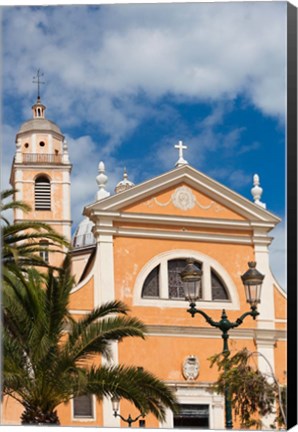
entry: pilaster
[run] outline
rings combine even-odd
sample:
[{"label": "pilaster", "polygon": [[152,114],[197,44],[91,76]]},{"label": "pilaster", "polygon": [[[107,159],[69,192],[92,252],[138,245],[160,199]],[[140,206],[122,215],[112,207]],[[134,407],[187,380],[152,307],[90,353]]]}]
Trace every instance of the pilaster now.
[{"label": "pilaster", "polygon": [[263,231],[255,228],[254,233],[254,244],[255,260],[257,264],[257,268],[265,277],[263,281],[261,295],[261,301],[258,306],[258,310],[260,314],[257,321],[259,328],[274,328],[275,309],[274,308],[274,288],[269,261],[269,254],[268,245],[259,240],[262,238],[268,238],[266,233]]},{"label": "pilaster", "polygon": [[[97,307],[107,302],[115,300],[114,273],[113,235],[104,232],[111,228],[113,223],[111,219],[107,218],[103,218],[96,221],[96,224],[94,228],[94,234],[97,242],[97,246],[94,279],[94,307]],[[120,423],[119,418],[114,417],[110,398],[103,398],[103,426],[108,427],[119,427]],[[112,351],[112,364],[118,364],[118,342],[113,342],[111,347]],[[107,364],[106,360],[102,358],[103,364]]]}]

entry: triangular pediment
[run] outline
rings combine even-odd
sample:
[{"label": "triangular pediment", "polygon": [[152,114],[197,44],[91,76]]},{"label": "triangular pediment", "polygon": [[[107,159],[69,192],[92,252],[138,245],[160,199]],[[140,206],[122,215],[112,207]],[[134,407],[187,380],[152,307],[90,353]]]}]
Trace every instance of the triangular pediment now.
[{"label": "triangular pediment", "polygon": [[85,207],[84,214],[89,216],[98,212],[111,212],[172,215],[205,218],[212,218],[236,220],[244,220],[269,222],[274,225],[278,223],[280,219],[260,206],[252,202],[216,181],[191,167],[187,165],[180,167],[131,188],[125,191],[96,202]]},{"label": "triangular pediment", "polygon": [[180,183],[160,192],[155,193],[135,203],[133,203],[122,209],[122,212],[136,213],[140,213],[181,216],[205,218],[217,218],[238,220],[242,220],[245,218],[233,210],[232,211],[226,206],[211,198],[201,191],[196,190],[193,186],[191,186],[184,182]]}]

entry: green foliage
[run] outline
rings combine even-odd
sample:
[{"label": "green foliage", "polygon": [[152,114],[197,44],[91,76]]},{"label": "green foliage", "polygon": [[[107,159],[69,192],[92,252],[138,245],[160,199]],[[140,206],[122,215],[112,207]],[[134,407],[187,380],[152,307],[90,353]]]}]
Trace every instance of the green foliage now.
[{"label": "green foliage", "polygon": [[[16,190],[12,189],[1,192],[1,219],[2,241],[2,254],[1,252],[3,279],[9,284],[14,273],[26,272],[27,268],[33,266],[50,267],[42,258],[40,252],[48,251],[50,247],[52,252],[63,253],[62,246],[69,248],[69,244],[64,237],[60,235],[46,223],[35,221],[24,221],[16,223],[10,223],[6,213],[11,210],[18,209],[26,213],[30,210],[30,206],[21,201],[12,200]],[[40,245],[40,240],[47,240],[48,246]]]},{"label": "green foliage", "polygon": [[[275,419],[275,423],[279,429],[285,429],[286,427],[286,421],[287,411],[286,407],[287,401],[287,387],[285,386],[280,386],[279,389],[279,394],[277,410],[277,414]],[[273,429],[276,429],[275,425],[271,425]]]},{"label": "green foliage", "polygon": [[[262,426],[261,417],[275,412],[275,404],[279,402],[278,393],[278,386],[276,382],[272,383],[255,367],[250,365],[249,362],[252,354],[246,348],[231,356],[227,353],[217,354],[210,358],[210,367],[216,365],[220,373],[218,379],[213,385],[212,390],[224,395],[227,388],[228,394],[231,401],[234,413],[240,420],[241,426],[243,428],[257,427],[259,430]],[[284,425],[282,414],[278,415],[278,422],[280,426]]]},{"label": "green foliage", "polygon": [[41,274],[35,269],[28,269],[25,277],[20,273],[14,273],[9,284],[4,282],[2,299],[3,307],[2,319],[3,323],[3,393],[17,399],[24,407],[22,418],[23,424],[59,423],[56,408],[60,403],[66,402],[74,397],[86,394],[94,394],[100,400],[105,396],[109,397],[116,396],[129,400],[144,414],[151,412],[160,420],[165,420],[166,408],[175,409],[176,404],[175,396],[165,384],[150,373],[136,367],[128,367],[120,365],[110,366],[98,366],[99,357],[111,359],[111,341],[121,341],[127,337],[144,337],[146,329],[143,323],[137,319],[129,316],[127,307],[121,301],[114,301],[103,305],[93,310],[76,322],[71,316],[68,307],[73,281],[70,271],[70,261],[67,255],[62,269],[56,275],[51,268],[47,274]]}]

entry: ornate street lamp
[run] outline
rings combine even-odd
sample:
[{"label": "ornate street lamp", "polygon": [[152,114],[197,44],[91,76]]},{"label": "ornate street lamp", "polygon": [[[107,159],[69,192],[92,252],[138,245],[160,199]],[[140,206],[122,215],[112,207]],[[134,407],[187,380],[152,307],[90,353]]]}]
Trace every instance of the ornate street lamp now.
[{"label": "ornate street lamp", "polygon": [[[249,269],[241,277],[244,287],[247,301],[251,306],[251,310],[243,314],[234,322],[230,322],[226,314],[225,310],[222,311],[221,320],[216,322],[203,311],[196,308],[196,301],[201,298],[201,284],[202,272],[194,263],[194,259],[188,257],[186,266],[180,274],[182,280],[184,284],[185,299],[190,302],[190,308],[187,310],[193,318],[197,313],[203,316],[209,325],[220,329],[222,333],[223,343],[223,349],[222,353],[227,355],[229,354],[228,341],[229,335],[228,333],[230,329],[240,326],[247,316],[251,316],[255,320],[259,313],[257,310],[257,304],[260,303],[261,289],[264,277],[256,268],[256,262],[248,262]],[[225,427],[228,429],[233,429],[231,400],[229,394],[229,390],[226,385],[225,394]]]},{"label": "ornate street lamp", "polygon": [[[140,415],[133,419],[130,414],[129,414],[127,418],[125,418],[120,414],[118,413],[120,404],[120,398],[116,396],[113,396],[111,400],[112,402],[112,407],[114,412],[114,416],[116,417],[120,417],[124,422],[128,423],[128,427],[131,427],[131,424],[135,422],[142,417],[144,418],[145,416],[144,414],[140,414]],[[145,420],[140,420],[139,423],[139,427],[145,427]]]}]

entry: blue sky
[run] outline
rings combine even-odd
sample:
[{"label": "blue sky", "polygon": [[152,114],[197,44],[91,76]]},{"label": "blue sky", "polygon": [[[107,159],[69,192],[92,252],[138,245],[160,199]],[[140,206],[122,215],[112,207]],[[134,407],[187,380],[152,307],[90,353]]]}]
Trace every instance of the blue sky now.
[{"label": "blue sky", "polygon": [[46,117],[59,125],[68,142],[71,160],[74,165],[72,177],[72,214],[75,227],[80,220],[83,206],[94,201],[97,189],[96,179],[98,162],[104,160],[109,179],[108,188],[112,193],[126,166],[130,180],[139,183],[173,168],[178,158],[174,145],[182,139],[188,147],[185,157],[191,165],[250,199],[253,174],[258,173],[264,190],[262,200],[270,210],[284,220],[274,231],[275,239],[271,247],[271,265],[278,280],[284,288],[285,238],[285,143],[286,59],[286,2],[249,3],[134,4],[126,5],[25,7],[7,7],[2,9],[3,35],[2,55],[3,61],[2,84],[3,106],[2,120],[3,124],[2,187],[6,187],[15,148],[14,138],[21,123],[31,118],[31,107],[36,99],[37,91],[32,79],[39,67],[44,74],[41,90],[42,102],[47,106]]}]

